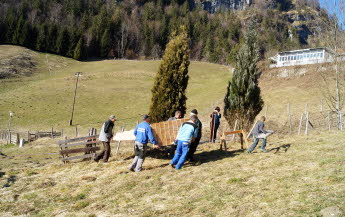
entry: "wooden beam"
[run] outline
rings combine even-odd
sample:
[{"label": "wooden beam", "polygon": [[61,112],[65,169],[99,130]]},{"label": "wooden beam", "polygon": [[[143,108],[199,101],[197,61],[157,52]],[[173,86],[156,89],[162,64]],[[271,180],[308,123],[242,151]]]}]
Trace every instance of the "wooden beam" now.
[{"label": "wooden beam", "polygon": [[94,156],[94,153],[85,155],[80,156],[76,156],[63,158],[61,160],[65,162],[66,161],[74,160],[77,159],[81,159],[90,158]]},{"label": "wooden beam", "polygon": [[58,141],[59,146],[61,144],[80,141],[86,140],[97,139],[98,137],[98,135],[93,135],[95,136],[90,136],[75,138],[66,140],[62,140]]},{"label": "wooden beam", "polygon": [[100,150],[100,147],[86,147],[86,148],[70,149],[60,150],[60,154],[62,155],[69,154],[78,153],[82,153],[83,151],[83,153],[87,152],[96,151]]},{"label": "wooden beam", "polygon": [[72,147],[74,146],[85,145],[83,146],[90,144],[95,144],[95,143],[99,144],[100,142],[98,140],[95,140],[91,141],[87,141],[78,143],[74,143],[70,144],[66,143],[60,145],[60,148]]}]

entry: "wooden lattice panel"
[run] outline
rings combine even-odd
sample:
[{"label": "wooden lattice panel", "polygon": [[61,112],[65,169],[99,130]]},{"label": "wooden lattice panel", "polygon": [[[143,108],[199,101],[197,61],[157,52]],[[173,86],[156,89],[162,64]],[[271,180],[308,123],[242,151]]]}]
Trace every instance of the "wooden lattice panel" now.
[{"label": "wooden lattice panel", "polygon": [[152,124],[151,125],[153,132],[155,138],[157,142],[161,145],[169,145],[173,143],[176,138],[178,131],[180,127],[183,123],[188,121],[190,119],[177,119],[179,120],[161,122]]}]

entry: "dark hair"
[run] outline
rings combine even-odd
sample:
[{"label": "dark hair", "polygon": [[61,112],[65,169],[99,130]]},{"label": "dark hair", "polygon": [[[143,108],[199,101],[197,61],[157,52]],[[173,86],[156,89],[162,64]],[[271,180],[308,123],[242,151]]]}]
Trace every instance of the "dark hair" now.
[{"label": "dark hair", "polygon": [[175,112],[175,116],[179,114],[180,114],[181,116],[182,112],[178,110]]},{"label": "dark hair", "polygon": [[265,116],[261,116],[261,120],[264,121],[266,120]]},{"label": "dark hair", "polygon": [[220,111],[220,107],[217,106],[215,109],[216,110],[219,112]]}]

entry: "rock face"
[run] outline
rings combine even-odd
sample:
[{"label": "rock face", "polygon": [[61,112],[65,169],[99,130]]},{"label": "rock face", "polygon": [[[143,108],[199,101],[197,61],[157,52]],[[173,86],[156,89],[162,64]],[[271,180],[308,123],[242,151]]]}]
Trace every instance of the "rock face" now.
[{"label": "rock face", "polygon": [[210,12],[210,13],[214,13],[220,10],[228,9],[237,10],[243,10],[247,7],[251,5],[253,0],[205,0],[207,1],[202,1],[201,3],[204,9]]}]

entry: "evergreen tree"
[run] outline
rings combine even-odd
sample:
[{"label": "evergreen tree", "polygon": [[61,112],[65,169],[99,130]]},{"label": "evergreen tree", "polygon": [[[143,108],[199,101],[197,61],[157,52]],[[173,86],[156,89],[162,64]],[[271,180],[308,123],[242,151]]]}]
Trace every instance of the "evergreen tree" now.
[{"label": "evergreen tree", "polygon": [[57,53],[62,55],[66,55],[69,49],[70,44],[70,40],[69,33],[67,30],[68,29],[61,29],[58,36],[56,45],[56,49]]},{"label": "evergreen tree", "polygon": [[176,110],[180,110],[184,115],[186,110],[186,102],[187,98],[185,94],[185,91],[187,87],[189,78],[188,73],[188,68],[190,63],[189,56],[190,51],[188,46],[189,40],[188,35],[184,26],[179,29],[179,34],[173,33],[171,39],[167,45],[164,56],[155,79],[154,85],[152,89],[152,99],[149,113],[153,122],[158,122],[166,120],[173,115]]},{"label": "evergreen tree", "polygon": [[108,29],[104,31],[101,41],[101,57],[107,57],[111,46],[111,42],[109,30]]},{"label": "evergreen tree", "polygon": [[230,125],[237,119],[239,122],[240,129],[249,129],[255,118],[261,111],[264,103],[260,95],[260,89],[258,85],[258,80],[261,74],[257,67],[260,57],[255,30],[252,24],[245,35],[244,43],[240,49],[237,58],[236,66],[233,75],[232,80],[229,82],[224,100],[225,107],[224,108],[224,115]]},{"label": "evergreen tree", "polygon": [[74,52],[73,58],[77,60],[81,60],[84,59],[84,41],[83,36],[81,36],[75,49]]}]

